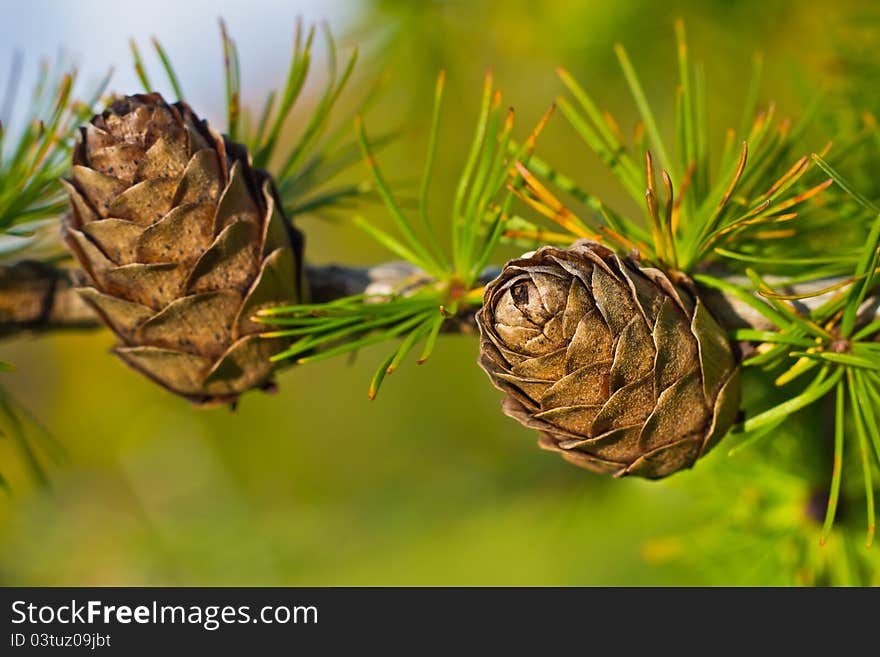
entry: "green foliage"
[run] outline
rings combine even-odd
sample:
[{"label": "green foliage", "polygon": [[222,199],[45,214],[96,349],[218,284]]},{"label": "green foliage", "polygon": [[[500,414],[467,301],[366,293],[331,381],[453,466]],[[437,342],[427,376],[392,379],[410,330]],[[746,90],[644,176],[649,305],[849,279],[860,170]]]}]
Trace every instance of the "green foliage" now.
[{"label": "green foliage", "polygon": [[[303,122],[305,127],[297,140],[290,142],[284,136],[306,84],[311,66],[316,29],[314,25],[305,30],[301,21],[297,22],[288,71],[283,87],[269,93],[259,113],[243,104],[238,47],[221,20],[221,30],[226,98],[226,124],[224,132],[231,140],[243,143],[248,147],[255,167],[268,170],[273,176],[287,216],[292,217],[306,212],[317,214],[348,206],[353,202],[371,194],[371,187],[368,183],[329,185],[331,179],[358,161],[357,143],[345,140],[349,122],[327,135],[333,108],[350,80],[357,60],[357,50],[350,55],[340,70],[336,45],[328,27],[323,28],[328,54],[328,80],[315,108]],[[179,100],[185,100],[181,84],[173,68],[171,58],[158,40],[153,37],[152,45],[169,84]],[[145,90],[151,91],[155,89],[147,72],[144,61],[136,42],[131,40],[135,69]],[[363,112],[374,97],[372,93],[362,107]]]},{"label": "green foliage", "polygon": [[[698,500],[702,521],[680,533],[669,533],[648,542],[644,548],[645,558],[654,563],[680,562],[701,571],[712,580],[735,585],[818,586],[877,586],[880,551],[865,549],[863,511],[857,503],[859,490],[847,491],[848,504],[842,507],[833,531],[823,524],[823,516],[828,505],[827,459],[832,457],[831,445],[817,446],[803,440],[817,422],[822,425],[827,408],[816,405],[778,428],[774,440],[739,453],[733,458],[710,458],[696,471],[670,481],[672,488],[686,491],[692,499]],[[751,371],[748,382],[765,394],[769,392],[758,371]]]},{"label": "green foliage", "polygon": [[[808,182],[813,162],[806,155],[794,160],[792,153],[816,108],[815,102],[795,125],[788,118],[777,121],[774,103],[762,110],[757,106],[763,60],[756,58],[739,128],[727,130],[715,166],[710,157],[710,106],[704,67],[691,61],[682,21],[677,24],[679,82],[673,98],[675,105],[674,146],[664,135],[625,48],[619,45],[614,49],[641,120],[628,141],[616,122],[564,68],[557,73],[573,99],[561,95],[557,100],[561,112],[590,149],[601,158],[633,200],[645,209],[642,218],[620,213],[539,158],[532,160],[521,197],[529,206],[564,229],[563,233],[547,232],[526,218],[518,217],[507,230],[507,237],[523,242],[552,241],[567,243],[574,237],[603,240],[625,251],[638,250],[642,257],[669,269],[689,272],[718,258],[760,264],[773,271],[849,265],[853,253],[843,251],[832,256],[811,250],[827,247],[826,241],[807,239],[805,235],[824,232],[833,218],[815,201],[831,180]],[[538,180],[542,178],[588,207],[593,218],[583,221]]]},{"label": "green foliage", "polygon": [[[375,158],[373,150],[360,117],[356,120],[360,146],[376,187],[395,224],[399,237],[380,228],[357,214],[353,223],[390,251],[415,267],[424,278],[418,286],[404,280],[400,288],[381,295],[360,295],[324,304],[273,308],[262,312],[258,320],[275,325],[285,324],[292,327],[265,333],[266,337],[299,337],[289,349],[274,356],[276,360],[296,357],[300,364],[354,351],[367,345],[402,337],[401,343],[382,361],[371,382],[368,395],[373,399],[386,375],[393,373],[416,344],[425,342],[418,363],[423,363],[430,355],[444,322],[481,303],[482,291],[477,284],[500,239],[515,194],[504,191],[509,182],[511,161],[528,158],[549,113],[545,115],[523,146],[509,154],[513,127],[513,111],[502,108],[500,92],[494,90],[491,73],[485,77],[480,112],[469,154],[458,181],[451,214],[451,255],[442,252],[430,218],[428,198],[434,166],[446,75],[441,72],[436,85],[430,138],[418,202],[418,221],[409,216],[391,190]],[[510,183],[512,188],[519,184],[519,178]]]},{"label": "green foliage", "polygon": [[[0,487],[9,493],[16,488],[15,480],[29,481],[41,486],[49,486],[48,467],[61,461],[64,457],[64,451],[49,431],[21,404],[2,386],[0,386],[0,449],[2,468],[0,472]],[[8,368],[0,367],[0,372]]]},{"label": "green foliage", "polygon": [[[0,123],[0,264],[23,258],[44,259],[58,257],[57,221],[68,205],[59,179],[67,172],[70,151],[78,124],[89,115],[108,81],[109,75],[96,87],[91,97],[85,101],[75,101],[72,95],[78,74],[75,69],[63,72],[45,62],[41,64],[37,81],[29,100],[23,126],[20,130],[12,130],[17,106],[20,102],[18,89],[22,64],[17,56],[12,63],[6,90],[1,102]],[[8,393],[0,385],[0,414],[8,427],[3,433],[16,439],[28,455],[27,443]],[[0,372],[12,370],[10,364],[0,361]],[[34,468],[38,478],[43,478],[39,468]],[[5,481],[0,474],[0,483]]]},{"label": "green foliage", "polygon": [[20,103],[18,83],[21,73],[21,59],[16,59],[12,64],[7,90],[0,106],[3,110],[0,120],[0,262],[27,256],[32,258],[41,255],[37,249],[46,241],[47,228],[52,229],[67,204],[59,179],[67,172],[69,154],[77,125],[88,116],[106,84],[107,78],[97,87],[91,98],[84,102],[76,102],[72,95],[78,73],[74,70],[60,72],[60,67],[52,68],[45,62],[41,65],[37,82],[30,97],[23,128],[19,130],[10,130],[17,105]]},{"label": "green foliage", "polygon": [[[697,281],[707,286],[728,291],[747,303],[776,327],[775,331],[765,332],[743,329],[733,331],[733,339],[759,342],[757,353],[745,359],[744,367],[758,367],[774,377],[777,385],[786,386],[798,380],[810,379],[797,393],[746,420],[741,430],[745,437],[733,451],[741,449],[774,432],[794,414],[832,394],[835,400],[834,449],[830,489],[823,531],[823,542],[831,531],[839,501],[847,436],[854,438],[863,478],[867,520],[867,545],[871,545],[875,533],[874,472],[880,460],[880,345],[875,339],[880,331],[880,323],[864,305],[867,295],[876,291],[880,260],[880,209],[860,194],[817,154],[814,161],[846,192],[876,218],[850,277],[828,288],[814,292],[813,296],[836,291],[830,299],[805,316],[797,311],[789,301],[803,298],[775,293],[755,270],[747,270],[752,287],[736,286],[711,276],[697,275]],[[763,297],[763,302],[754,296],[755,290]]]}]

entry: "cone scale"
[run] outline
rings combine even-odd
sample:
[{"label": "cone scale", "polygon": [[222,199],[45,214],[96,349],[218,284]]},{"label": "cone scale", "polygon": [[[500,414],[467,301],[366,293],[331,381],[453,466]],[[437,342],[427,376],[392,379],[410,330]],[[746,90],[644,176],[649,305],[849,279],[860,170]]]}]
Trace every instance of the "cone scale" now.
[{"label": "cone scale", "polygon": [[246,390],[269,387],[274,367],[268,357],[280,349],[279,342],[259,338],[260,325],[250,320],[256,311],[267,306],[302,302],[302,236],[284,219],[268,175],[251,167],[247,150],[215,133],[184,103],[167,104],[158,93],[120,98],[80,129],[70,179],[64,182],[72,203],[63,225],[64,238],[89,280],[78,291],[120,339],[114,351],[125,363],[171,391],[199,403],[230,403]]}]

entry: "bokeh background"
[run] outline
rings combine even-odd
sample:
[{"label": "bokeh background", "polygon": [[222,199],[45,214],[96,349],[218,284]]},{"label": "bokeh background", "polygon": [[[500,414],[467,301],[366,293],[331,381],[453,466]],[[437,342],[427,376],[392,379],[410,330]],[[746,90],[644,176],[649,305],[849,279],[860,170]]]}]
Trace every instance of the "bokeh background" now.
[{"label": "bokeh background", "polygon": [[[761,532],[717,531],[713,540],[690,540],[725,521],[725,501],[763,495],[757,481],[729,476],[747,466],[718,450],[696,469],[663,482],[615,481],[585,473],[536,448],[534,435],[500,413],[500,396],[476,365],[477,343],[473,337],[444,337],[427,365],[403,367],[386,382],[377,401],[367,401],[367,383],[385,348],[363,350],[354,361],[334,360],[283,372],[278,395],[247,395],[237,410],[196,410],[127,369],[107,353],[114,340],[106,330],[22,338],[0,345],[0,360],[16,363],[17,373],[3,377],[8,391],[49,430],[66,454],[50,471],[50,486],[37,486],[7,444],[1,448],[14,490],[0,499],[0,585],[614,585],[790,583],[779,562],[816,548],[817,527],[807,512],[812,492],[797,479],[773,483],[788,514],[782,524],[807,538],[767,544],[780,553],[731,569],[721,557],[756,554]],[[214,122],[224,117],[218,17],[224,16],[241,52],[245,102],[257,108],[268,90],[283,83],[297,15],[328,22],[345,53],[357,44],[362,52],[352,86],[340,101],[337,117],[349,117],[377,78],[384,79],[383,93],[365,119],[372,134],[401,129],[397,142],[380,153],[386,172],[406,189],[423,160],[434,82],[439,69],[447,70],[447,98],[432,206],[442,225],[460,163],[464,161],[486,68],[491,67],[524,136],[562,88],[553,70],[563,64],[627,127],[636,118],[612,50],[616,41],[626,45],[659,115],[667,126],[673,113],[676,69],[673,21],[685,18],[693,52],[706,62],[713,124],[719,131],[737,122],[754,51],[763,51],[766,65],[762,96],[795,117],[817,87],[847,94],[841,51],[863,27],[859,3],[762,0],[751,2],[625,0],[467,2],[154,0],[0,2],[0,84],[15,50],[23,52],[28,74],[45,55],[78,62],[84,84],[115,68],[110,87],[117,92],[139,92],[127,46],[131,36],[145,47],[155,34],[171,54],[191,105]],[[389,257],[369,242],[339,214],[335,219],[300,218],[310,261],[373,264]],[[540,139],[541,154],[613,203],[624,196],[559,115]],[[298,116],[305,117],[326,76],[320,57]],[[384,217],[381,207],[366,207],[371,216]],[[360,165],[346,176],[365,177]]]}]

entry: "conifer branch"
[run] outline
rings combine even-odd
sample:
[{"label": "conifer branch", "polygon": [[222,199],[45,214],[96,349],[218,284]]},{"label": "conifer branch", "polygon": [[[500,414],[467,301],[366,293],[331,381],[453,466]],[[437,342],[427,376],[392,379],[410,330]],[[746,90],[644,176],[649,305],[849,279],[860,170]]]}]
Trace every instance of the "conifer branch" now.
[{"label": "conifer branch", "polygon": [[42,331],[98,327],[101,321],[75,291],[79,274],[76,270],[61,268],[35,261],[23,261],[15,264],[0,267],[0,338],[26,331]]},{"label": "conifer branch", "polygon": [[[75,288],[80,284],[82,275],[78,270],[32,261],[23,261],[12,265],[0,266],[0,337],[6,338],[25,332],[42,332],[96,328],[104,326],[96,314],[76,293]],[[358,294],[388,295],[411,280],[423,285],[429,281],[416,266],[403,262],[389,262],[370,267],[360,267],[335,264],[306,266],[306,275],[311,300],[316,303],[323,303]],[[745,328],[768,330],[773,327],[764,316],[736,295],[718,290],[704,290],[703,298],[715,317],[728,329]],[[778,287],[779,291],[799,297],[811,290],[831,288],[845,282],[845,278],[830,278],[823,280]],[[880,317],[880,295],[876,294],[867,297],[862,306],[860,324]],[[459,320],[444,327],[444,332],[472,333],[477,329],[471,312],[463,312]],[[795,307],[805,315],[829,299],[826,294],[796,300]],[[746,282],[741,276],[716,274],[716,278],[738,285]],[[498,274],[497,268],[489,267],[482,272],[481,282],[486,283]]]}]

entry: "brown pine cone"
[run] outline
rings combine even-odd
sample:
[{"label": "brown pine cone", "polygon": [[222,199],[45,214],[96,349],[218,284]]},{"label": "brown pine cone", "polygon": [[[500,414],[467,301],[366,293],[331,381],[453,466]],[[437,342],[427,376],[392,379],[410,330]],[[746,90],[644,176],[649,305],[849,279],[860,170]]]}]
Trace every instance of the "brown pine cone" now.
[{"label": "brown pine cone", "polygon": [[480,364],[506,396],[504,412],[540,433],[539,446],[561,453],[569,462],[597,472],[660,478],[690,466],[726,434],[733,423],[739,406],[739,372],[726,335],[688,284],[676,286],[660,270],[641,267],[631,259],[623,260],[599,243],[582,241],[565,250],[549,247],[508,263],[499,277],[486,287],[483,307],[477,316],[481,334]]},{"label": "brown pine cone", "polygon": [[121,340],[115,351],[127,364],[172,391],[200,403],[232,401],[248,389],[268,386],[274,367],[268,357],[279,350],[279,343],[257,337],[261,327],[250,319],[261,307],[301,302],[302,236],[285,221],[267,174],[252,169],[246,149],[214,133],[185,103],[167,104],[158,93],[119,98],[81,130],[74,153],[71,179],[65,182],[72,204],[64,223],[65,240],[91,281],[80,292]]}]

